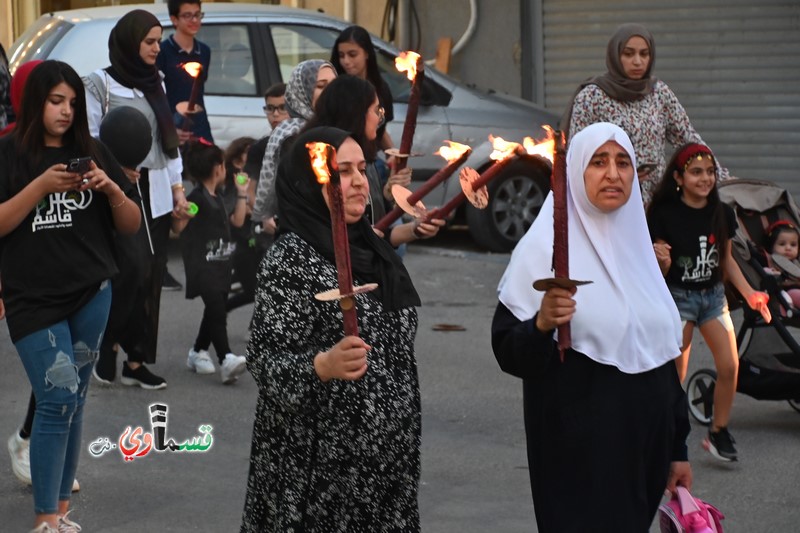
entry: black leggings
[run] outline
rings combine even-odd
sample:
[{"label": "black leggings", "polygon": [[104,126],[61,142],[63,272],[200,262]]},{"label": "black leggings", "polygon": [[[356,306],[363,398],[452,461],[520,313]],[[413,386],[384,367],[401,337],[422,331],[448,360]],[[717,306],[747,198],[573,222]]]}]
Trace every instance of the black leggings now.
[{"label": "black leggings", "polygon": [[194,351],[207,350],[212,343],[221,365],[227,353],[231,353],[227,331],[227,313],[226,309],[227,291],[204,289],[200,294],[205,306],[199,330],[194,346]]}]

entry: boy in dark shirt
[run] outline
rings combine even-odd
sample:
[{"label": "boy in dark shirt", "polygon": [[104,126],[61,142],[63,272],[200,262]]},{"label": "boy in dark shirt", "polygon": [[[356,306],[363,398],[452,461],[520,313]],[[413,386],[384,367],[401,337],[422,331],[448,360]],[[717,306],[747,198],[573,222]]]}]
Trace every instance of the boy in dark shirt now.
[{"label": "boy in dark shirt", "polygon": [[[175,28],[175,33],[161,43],[161,48],[157,61],[158,68],[163,73],[167,97],[170,107],[175,114],[176,124],[183,143],[191,135],[213,141],[204,101],[204,84],[208,77],[211,53],[209,46],[194,38],[200,29],[203,16],[200,0],[168,0],[168,9],[171,21]],[[190,115],[188,120],[175,110],[178,103],[188,101],[191,95],[194,78],[184,70],[183,66],[191,61],[202,64],[201,82],[196,104],[202,109]]]}]

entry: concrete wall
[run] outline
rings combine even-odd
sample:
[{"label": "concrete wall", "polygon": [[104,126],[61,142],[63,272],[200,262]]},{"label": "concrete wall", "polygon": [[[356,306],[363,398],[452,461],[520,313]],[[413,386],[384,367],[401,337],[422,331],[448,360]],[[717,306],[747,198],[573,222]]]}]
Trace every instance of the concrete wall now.
[{"label": "concrete wall", "polygon": [[[452,57],[449,74],[463,82],[475,85],[480,88],[519,96],[521,89],[519,0],[477,0],[478,16],[475,32],[461,52]],[[426,2],[417,0],[416,4],[420,15],[422,34],[421,51],[426,58],[435,58],[437,39],[450,36],[456,43],[467,28],[470,17],[470,0],[457,0]]]},{"label": "concrete wall", "polygon": [[[519,0],[477,0],[478,19],[474,34],[460,53],[452,57],[449,74],[460,81],[485,89],[519,96],[521,92],[520,53],[520,15]],[[413,15],[408,18],[411,30],[409,48],[415,48],[418,42],[422,54],[427,59],[435,59],[437,42],[440,37],[451,37],[455,44],[466,30],[470,19],[470,0],[414,0],[419,19],[419,33]],[[355,21],[380,37],[385,2],[378,0],[353,0]],[[343,18],[345,0],[281,0],[282,5],[313,9],[321,9],[329,14]],[[410,0],[401,0],[400,5],[410,5]],[[400,43],[394,43],[404,49]]]}]

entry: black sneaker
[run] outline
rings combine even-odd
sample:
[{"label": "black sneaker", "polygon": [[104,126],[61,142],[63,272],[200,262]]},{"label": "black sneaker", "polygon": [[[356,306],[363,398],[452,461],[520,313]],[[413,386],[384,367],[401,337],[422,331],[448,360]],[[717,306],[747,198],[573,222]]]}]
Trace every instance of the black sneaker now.
[{"label": "black sneaker", "polygon": [[180,282],[179,282],[172,276],[168,270],[165,270],[164,276],[162,282],[162,290],[179,291],[183,288]]},{"label": "black sneaker", "polygon": [[703,442],[704,448],[710,452],[715,458],[725,461],[737,461],[737,451],[734,446],[735,440],[729,432],[726,426],[713,433],[709,428],[708,437]]},{"label": "black sneaker", "polygon": [[167,387],[166,380],[150,372],[144,364],[141,365],[134,370],[130,368],[126,361],[123,365],[122,373],[120,381],[123,385],[134,386],[138,386],[145,389],[163,389]]}]

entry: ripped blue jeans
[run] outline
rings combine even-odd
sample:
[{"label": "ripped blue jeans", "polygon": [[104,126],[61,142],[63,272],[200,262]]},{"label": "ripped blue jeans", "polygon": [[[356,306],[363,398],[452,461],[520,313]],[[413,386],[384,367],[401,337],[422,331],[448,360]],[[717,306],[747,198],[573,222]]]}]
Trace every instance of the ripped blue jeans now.
[{"label": "ripped blue jeans", "polygon": [[30,442],[30,458],[35,514],[56,514],[59,501],[69,500],[80,454],[83,408],[94,362],[97,358],[111,303],[111,282],[106,280],[92,299],[78,311],[66,319],[22,338],[15,345],[32,386],[36,401],[36,408]]}]

